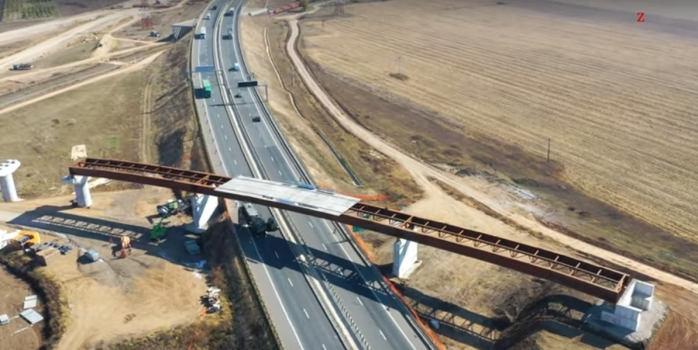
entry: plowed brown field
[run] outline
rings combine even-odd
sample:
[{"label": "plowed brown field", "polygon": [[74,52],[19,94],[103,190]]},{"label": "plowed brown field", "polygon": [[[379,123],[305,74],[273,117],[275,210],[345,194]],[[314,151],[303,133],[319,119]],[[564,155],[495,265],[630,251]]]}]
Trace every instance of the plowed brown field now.
[{"label": "plowed brown field", "polygon": [[[304,34],[304,48],[308,56],[328,71],[374,87],[377,93],[388,92],[437,112],[443,116],[463,123],[470,131],[517,145],[544,158],[547,138],[553,139],[553,159],[565,165],[567,179],[586,192],[678,235],[698,242],[698,228],[694,224],[698,218],[698,91],[698,36],[682,34],[677,28],[698,34],[698,21],[678,20],[673,28],[669,15],[655,21],[649,12],[644,23],[636,23],[636,9],[630,8],[626,13],[607,11],[591,12],[557,2],[527,1],[498,6],[495,1],[415,0],[396,0],[347,6],[343,18],[329,17],[320,26],[316,21]],[[401,80],[390,77],[399,70],[410,79]]]}]

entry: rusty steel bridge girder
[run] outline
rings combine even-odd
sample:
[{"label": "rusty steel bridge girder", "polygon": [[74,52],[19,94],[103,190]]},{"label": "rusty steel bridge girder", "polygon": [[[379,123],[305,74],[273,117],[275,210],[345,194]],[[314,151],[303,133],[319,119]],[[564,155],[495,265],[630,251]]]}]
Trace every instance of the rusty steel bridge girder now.
[{"label": "rusty steel bridge girder", "polygon": [[244,197],[228,193],[217,192],[216,189],[233,178],[214,174],[149,164],[115,160],[88,158],[78,162],[69,168],[70,174],[106,178],[211,195],[249,202],[318,217],[364,228],[395,237],[401,238],[491,263],[555,282],[613,303],[617,302],[630,281],[630,277],[622,272],[543,249],[492,235],[418,217],[385,208],[381,208],[361,203],[356,204],[342,215],[336,216],[307,208],[265,199]]}]

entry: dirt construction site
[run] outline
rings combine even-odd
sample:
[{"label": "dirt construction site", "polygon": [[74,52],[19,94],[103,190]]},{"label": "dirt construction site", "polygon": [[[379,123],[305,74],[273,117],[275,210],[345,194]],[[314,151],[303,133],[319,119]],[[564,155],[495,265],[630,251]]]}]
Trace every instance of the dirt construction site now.
[{"label": "dirt construction site", "polygon": [[[401,208],[404,212],[495,235],[609,266],[656,285],[656,297],[670,309],[647,349],[698,349],[698,231],[694,226],[698,185],[694,121],[698,116],[698,44],[698,5],[686,1],[514,0],[356,0],[337,8],[334,1],[314,3],[304,12],[241,17],[241,39],[249,70],[268,86],[269,108],[317,183],[382,206]],[[45,300],[35,309],[49,319],[42,325],[14,334],[18,326],[0,328],[1,349],[37,349],[49,343],[59,349],[108,348],[115,343],[198,322],[204,309],[199,299],[211,278],[183,248],[184,218],[171,217],[169,239],[160,245],[147,240],[157,219],[155,207],[175,197],[172,191],[125,183],[95,182],[92,209],[72,208],[73,187],[60,182],[70,165],[83,156],[131,160],[206,171],[206,159],[200,142],[189,84],[181,77],[188,64],[191,40],[169,41],[170,25],[199,17],[207,1],[162,1],[162,8],[151,8],[152,26],[145,26],[135,1],[56,1],[22,12],[19,0],[0,2],[0,116],[0,146],[5,157],[22,160],[15,177],[22,203],[0,203],[0,223],[38,230],[46,242],[71,242],[75,251],[54,256],[41,271],[59,283],[65,300],[61,307],[69,319],[56,340],[48,333],[55,328]],[[427,247],[419,247],[420,267],[407,279],[391,279],[424,322],[439,321],[433,330],[448,349],[628,349],[609,338],[582,326],[596,300],[582,293],[481,261]],[[0,270],[0,313],[17,314],[23,298],[38,289],[15,277],[8,268]],[[365,230],[355,236],[368,247],[372,261],[389,277],[393,239]],[[186,348],[202,337],[177,334],[155,348]],[[247,0],[247,9],[274,8],[291,3],[287,0]],[[118,238],[125,234],[135,239],[129,257],[119,259]],[[89,265],[78,262],[79,249],[93,249],[102,259]],[[16,63],[32,63],[32,70],[5,70]],[[124,349],[151,349],[134,343]],[[239,270],[239,262],[224,262]],[[226,242],[226,259],[233,249]]]}]

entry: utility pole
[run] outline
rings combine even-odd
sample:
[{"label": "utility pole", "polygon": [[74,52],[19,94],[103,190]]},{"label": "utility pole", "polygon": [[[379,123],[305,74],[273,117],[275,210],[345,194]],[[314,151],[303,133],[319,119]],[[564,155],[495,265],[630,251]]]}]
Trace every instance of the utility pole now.
[{"label": "utility pole", "polygon": [[[344,13],[344,0],[335,0],[335,10],[334,14],[337,15],[343,15]],[[323,24],[324,26],[324,23]]]}]

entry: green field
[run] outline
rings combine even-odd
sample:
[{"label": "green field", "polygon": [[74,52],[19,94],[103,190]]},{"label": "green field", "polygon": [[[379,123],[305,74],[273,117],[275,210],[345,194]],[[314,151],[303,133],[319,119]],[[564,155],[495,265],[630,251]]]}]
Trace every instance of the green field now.
[{"label": "green field", "polygon": [[8,21],[45,18],[60,17],[57,6],[54,0],[5,0],[4,3],[2,21]]}]

